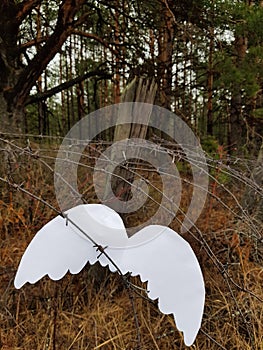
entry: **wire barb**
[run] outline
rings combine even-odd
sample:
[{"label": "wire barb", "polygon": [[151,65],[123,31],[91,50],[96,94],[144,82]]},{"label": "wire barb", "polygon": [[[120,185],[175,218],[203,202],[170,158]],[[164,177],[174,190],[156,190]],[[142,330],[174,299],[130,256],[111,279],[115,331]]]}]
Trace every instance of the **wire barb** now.
[{"label": "wire barb", "polygon": [[94,245],[94,246],[96,249],[96,251],[100,251],[100,253],[97,257],[98,260],[104,253],[105,255],[105,250],[109,247],[107,246],[104,247],[100,245]]}]

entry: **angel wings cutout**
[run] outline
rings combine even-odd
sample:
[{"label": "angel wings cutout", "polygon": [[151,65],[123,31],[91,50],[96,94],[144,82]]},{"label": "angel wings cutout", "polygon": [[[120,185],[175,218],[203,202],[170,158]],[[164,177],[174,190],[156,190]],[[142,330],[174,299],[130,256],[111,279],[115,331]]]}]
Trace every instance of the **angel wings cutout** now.
[{"label": "angel wings cutout", "polygon": [[[93,264],[98,261],[103,266],[108,265],[111,271],[115,272],[118,267],[122,274],[129,272],[134,276],[138,274],[143,282],[148,281],[148,295],[152,300],[159,298],[159,308],[162,313],[167,314],[173,313],[177,328],[184,333],[184,341],[187,346],[192,345],[200,328],[203,312],[205,296],[205,289],[201,270],[195,255],[189,244],[179,235],[168,227],[157,225],[147,226],[128,239],[122,219],[115,211],[101,204],[85,204],[73,208],[67,211],[68,222],[61,216],[56,217],[45,225],[35,236],[27,248],[20,262],[14,283],[15,287],[19,289],[27,282],[35,283],[47,274],[53,280],[60,280],[68,271],[73,274],[79,273],[87,263]],[[94,246],[94,242],[105,247],[106,254],[99,254]],[[85,236],[84,231],[93,239],[93,243]]]}]

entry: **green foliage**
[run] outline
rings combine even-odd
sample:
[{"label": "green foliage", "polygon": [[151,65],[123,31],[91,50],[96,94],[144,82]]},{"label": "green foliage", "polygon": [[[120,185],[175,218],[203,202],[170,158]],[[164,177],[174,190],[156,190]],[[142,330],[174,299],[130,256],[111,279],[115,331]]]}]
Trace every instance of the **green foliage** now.
[{"label": "green foliage", "polygon": [[[49,134],[53,136],[64,136],[69,128],[86,113],[115,102],[126,85],[129,75],[139,66],[152,65],[158,86],[159,100],[155,102],[160,105],[168,97],[168,106],[202,136],[201,143],[206,154],[210,177],[208,199],[202,216],[196,225],[206,243],[194,239],[195,230],[186,234],[198,253],[206,273],[207,299],[202,329],[194,346],[197,349],[262,349],[262,304],[254,295],[262,296],[262,275],[258,262],[263,260],[259,242],[260,228],[245,211],[240,221],[242,191],[246,182],[253,201],[260,188],[254,177],[248,178],[250,169],[257,168],[247,145],[253,137],[253,145],[258,148],[263,118],[263,10],[258,1],[251,2],[238,0],[188,0],[184,1],[162,0],[141,1],[137,0],[100,1],[86,0],[67,25],[69,36],[51,64],[41,69],[45,52],[37,62],[33,57],[53,36],[58,17],[58,9],[65,1],[50,0],[34,1],[1,1],[0,4],[17,4],[28,13],[19,28],[17,47],[0,45],[0,79],[2,84],[4,60],[9,48],[13,64],[9,68],[11,75],[5,88],[6,95],[22,70],[34,63],[33,69],[42,75],[32,93],[42,92],[94,70],[100,65],[114,75],[112,79],[96,76],[39,103],[26,106],[26,124],[23,130],[33,134]],[[99,286],[99,294],[89,279],[88,269],[76,277],[68,276],[57,284],[44,280],[34,287],[25,287],[24,293],[14,291],[11,282],[14,275],[14,269],[32,236],[53,214],[39,202],[25,197],[22,192],[0,182],[2,193],[0,220],[2,279],[1,323],[0,342],[3,349],[40,349],[54,347],[59,349],[134,348],[134,315],[128,307],[129,297],[120,286],[116,276]],[[15,148],[9,153],[3,136],[2,155],[8,156],[2,163],[2,178],[20,184],[22,188],[56,205],[53,185],[53,169],[58,145],[50,143],[53,137],[31,137],[32,155],[26,147],[28,135],[22,135],[22,149],[17,148],[12,135],[11,146]],[[181,349],[183,345],[171,319],[158,314],[151,303],[140,303],[138,298],[138,318],[142,337],[142,348]],[[178,157],[174,161],[182,179],[183,194],[180,206],[186,212],[192,196],[192,180],[191,163]],[[90,179],[96,157],[92,146],[88,173],[80,171],[79,186],[88,202],[98,201]],[[230,118],[243,122],[245,138],[240,137],[242,157],[236,158],[226,153],[232,146],[229,136],[234,123]],[[159,191],[158,196],[154,197],[154,186],[150,187],[150,194],[158,201],[162,190],[160,178],[146,168],[147,175]],[[131,216],[134,224],[141,223],[145,214],[144,209]],[[240,94],[240,112],[232,106],[233,96]],[[243,57],[238,54],[238,39],[244,39]],[[206,135],[208,117],[212,122],[211,135]],[[171,225],[177,226],[182,217],[180,212]],[[78,1],[68,1],[68,6],[75,6]],[[98,143],[98,155],[105,149]],[[233,222],[238,223],[233,234]],[[151,206],[148,213],[157,208]],[[233,288],[233,283],[241,288]]]},{"label": "green foliage", "polygon": [[254,110],[253,113],[253,117],[258,119],[262,119],[263,121],[263,108],[258,108]]},{"label": "green foliage", "polygon": [[36,133],[37,135],[39,130],[38,113],[38,106],[35,104],[28,106],[26,114],[27,126],[27,132],[32,133]]},{"label": "green foliage", "polygon": [[233,9],[232,16],[235,23],[231,25],[237,36],[241,36],[248,37],[249,41],[252,45],[260,45],[263,40],[263,29],[261,24],[263,20],[263,9],[261,6],[257,6],[253,5],[249,6],[244,3],[238,3]]},{"label": "green foliage", "polygon": [[[168,105],[203,134],[207,132],[208,112],[213,123],[213,133],[221,143],[229,139],[229,127],[224,124],[229,123],[231,111],[231,98],[240,93],[242,110],[246,112],[246,118],[257,115],[256,120],[261,112],[252,110],[252,101],[258,99],[256,109],[261,108],[261,99],[263,80],[263,9],[257,1],[252,5],[244,1],[218,0],[204,0],[170,1],[153,0],[149,2],[136,0],[104,1],[87,0],[76,12],[72,28],[75,33],[69,36],[51,64],[47,66],[42,77],[42,91],[93,71],[99,66],[104,67],[114,76],[112,80],[99,77],[92,78],[84,82],[81,90],[79,86],[66,90],[57,97],[48,99],[49,119],[51,133],[63,132],[79,118],[95,109],[118,101],[118,96],[124,88],[132,73],[143,74],[137,70],[138,66],[151,67],[151,75],[155,76],[158,84],[161,102],[167,97]],[[24,66],[29,65],[35,53],[42,48],[46,41],[36,42],[41,35],[47,40],[52,36],[57,20],[59,3],[54,0],[40,2],[39,6],[34,8],[19,29],[19,43],[26,46],[18,53]],[[27,106],[28,127],[34,130],[38,129],[38,106]],[[240,37],[244,38],[247,44],[241,60],[238,54],[237,45]]]},{"label": "green foliage", "polygon": [[230,175],[226,172],[223,170],[224,166],[225,157],[226,153],[223,146],[220,145],[218,141],[214,136],[208,135],[207,136],[203,138],[201,142],[203,150],[205,151],[208,156],[209,172],[211,176],[217,180],[220,184],[224,184],[228,183],[231,179]]},{"label": "green foliage", "polygon": [[202,138],[201,143],[203,149],[208,155],[218,159],[218,146],[219,146],[218,142],[214,136],[208,135],[207,136]]}]

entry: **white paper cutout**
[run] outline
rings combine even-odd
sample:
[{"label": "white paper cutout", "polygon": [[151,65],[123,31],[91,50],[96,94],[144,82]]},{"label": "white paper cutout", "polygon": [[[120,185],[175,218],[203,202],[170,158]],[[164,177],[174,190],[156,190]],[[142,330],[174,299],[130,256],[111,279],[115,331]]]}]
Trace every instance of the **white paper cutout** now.
[{"label": "white paper cutout", "polygon": [[[104,246],[108,246],[105,251],[123,273],[131,272],[133,276],[140,275],[142,281],[148,281],[148,296],[152,299],[159,298],[159,310],[165,314],[173,313],[177,328],[184,333],[184,341],[187,346],[192,345],[200,328],[203,312],[205,296],[205,289],[201,270],[195,255],[189,244],[179,235],[168,227],[157,225],[147,226],[128,239],[121,217],[114,211],[104,205],[96,204],[86,204],[72,208],[67,212],[68,218],[79,226],[97,243]],[[58,216],[45,225],[36,235],[27,248],[21,260],[14,282],[15,287],[19,289],[27,282],[35,283],[46,275],[55,280],[59,280],[69,271],[73,274],[79,273],[87,262],[94,264],[97,260],[104,266],[109,265],[110,271],[115,272],[116,268],[104,254],[99,254],[93,243],[89,240],[75,227],[69,222],[66,226],[66,220]]]}]

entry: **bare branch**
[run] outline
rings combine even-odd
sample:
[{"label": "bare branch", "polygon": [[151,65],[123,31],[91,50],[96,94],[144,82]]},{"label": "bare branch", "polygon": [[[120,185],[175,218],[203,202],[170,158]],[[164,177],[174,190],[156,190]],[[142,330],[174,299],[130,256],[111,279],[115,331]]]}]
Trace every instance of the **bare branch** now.
[{"label": "bare branch", "polygon": [[114,43],[109,43],[102,38],[97,35],[93,33],[88,33],[80,30],[74,29],[72,30],[72,34],[78,35],[86,38],[93,39],[98,42],[100,43],[107,48],[114,54],[117,55],[119,54],[118,50],[116,50],[111,46],[116,44]]},{"label": "bare branch", "polygon": [[97,69],[97,70],[90,72],[84,74],[71,80],[61,84],[53,88],[42,93],[37,94],[29,97],[26,102],[25,105],[27,105],[35,103],[39,101],[44,100],[58,93],[75,85],[89,78],[97,76],[103,79],[111,79],[113,76],[113,74],[109,73],[106,71]]},{"label": "bare branch", "polygon": [[17,19],[18,23],[22,23],[22,22],[30,13],[37,5],[41,4],[42,0],[24,0],[24,1],[18,4],[18,11],[16,17],[16,21]]},{"label": "bare branch", "polygon": [[49,63],[60,49],[67,38],[71,33],[74,22],[74,17],[83,1],[84,0],[73,1],[75,0],[64,0],[61,5],[58,12],[58,17],[55,29],[53,33],[49,38],[46,43],[33,58],[30,63],[20,74],[17,84],[11,90],[6,93],[6,99],[15,106],[15,109],[21,109],[25,104],[29,93],[35,82]]},{"label": "bare branch", "polygon": [[27,42],[20,45],[19,50],[20,51],[22,52],[27,49],[37,44],[40,44],[48,40],[49,38],[49,36],[45,36],[37,38],[36,38],[32,40]]}]

